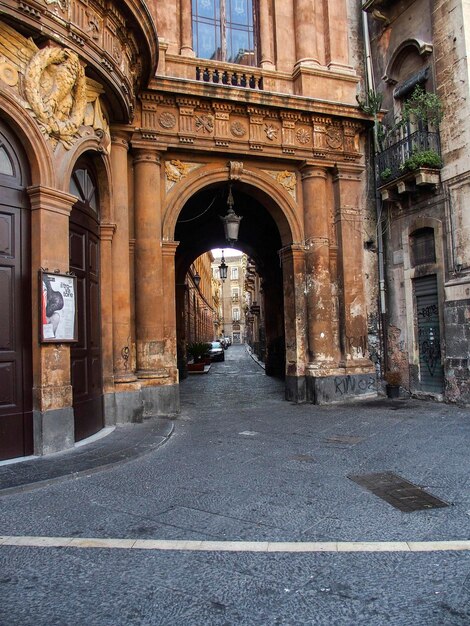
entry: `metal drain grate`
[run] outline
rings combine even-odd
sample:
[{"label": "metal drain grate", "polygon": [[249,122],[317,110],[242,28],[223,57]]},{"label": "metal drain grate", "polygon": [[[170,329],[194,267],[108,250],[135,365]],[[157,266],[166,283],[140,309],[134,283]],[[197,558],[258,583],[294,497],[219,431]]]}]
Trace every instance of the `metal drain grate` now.
[{"label": "metal drain grate", "polygon": [[449,504],[428,493],[418,486],[391,472],[385,472],[363,475],[348,476],[348,478],[371,492],[394,507],[403,512],[411,512],[436,508],[441,508],[449,506]]}]

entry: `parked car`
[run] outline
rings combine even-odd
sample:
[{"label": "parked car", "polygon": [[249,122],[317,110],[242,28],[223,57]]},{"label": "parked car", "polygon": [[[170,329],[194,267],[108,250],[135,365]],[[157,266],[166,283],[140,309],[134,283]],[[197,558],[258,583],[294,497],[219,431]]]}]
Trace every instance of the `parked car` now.
[{"label": "parked car", "polygon": [[211,361],[224,361],[225,359],[224,349],[220,341],[213,341],[208,343],[209,349],[208,351]]}]

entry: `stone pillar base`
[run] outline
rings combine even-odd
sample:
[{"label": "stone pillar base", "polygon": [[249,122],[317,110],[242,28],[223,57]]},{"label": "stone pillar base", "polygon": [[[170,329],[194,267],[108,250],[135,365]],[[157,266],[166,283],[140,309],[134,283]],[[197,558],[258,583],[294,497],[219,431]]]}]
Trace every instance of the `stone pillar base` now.
[{"label": "stone pillar base", "polygon": [[143,416],[143,405],[140,387],[139,389],[108,393],[104,395],[104,404],[105,426],[109,426],[126,423],[138,423],[142,422]]},{"label": "stone pillar base", "polygon": [[306,400],[306,387],[305,376],[297,376],[287,375],[285,378],[285,400],[296,403],[304,403]]},{"label": "stone pillar base", "polygon": [[170,385],[146,386],[141,388],[141,393],[143,405],[143,419],[155,416],[169,416],[174,415],[180,412],[179,385],[174,384]]},{"label": "stone pillar base", "polygon": [[39,455],[43,455],[50,454],[68,449],[74,447],[74,416],[72,407],[63,407],[65,408],[56,409],[43,412],[39,411],[33,411],[33,428],[34,454]]},{"label": "stone pillar base", "polygon": [[340,403],[350,399],[377,397],[377,381],[375,372],[372,373],[362,373],[345,375],[341,374],[317,377],[307,376],[306,381],[307,401],[316,404]]},{"label": "stone pillar base", "polygon": [[146,385],[133,390],[115,391],[104,395],[105,426],[128,423],[141,423],[144,419],[156,416],[171,416],[180,412],[179,391],[179,384],[174,384]]}]

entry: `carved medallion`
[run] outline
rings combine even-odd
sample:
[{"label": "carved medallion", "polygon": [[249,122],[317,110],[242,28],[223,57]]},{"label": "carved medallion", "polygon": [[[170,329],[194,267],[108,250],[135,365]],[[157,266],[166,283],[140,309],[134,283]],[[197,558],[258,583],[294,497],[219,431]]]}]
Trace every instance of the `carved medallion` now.
[{"label": "carved medallion", "polygon": [[242,137],[246,135],[247,131],[246,127],[240,122],[236,121],[231,124],[231,125],[230,129],[232,134],[236,137]]},{"label": "carved medallion", "polygon": [[7,62],[4,58],[0,57],[0,80],[9,86],[13,87],[18,84],[19,76],[17,69],[11,64]]},{"label": "carved medallion", "polygon": [[342,146],[343,139],[341,131],[337,128],[333,126],[329,126],[326,131],[326,142],[329,147],[333,149],[338,149]]},{"label": "carved medallion", "polygon": [[205,115],[197,116],[195,118],[195,125],[196,131],[200,131],[209,133],[209,134],[213,132],[214,128],[214,119],[212,115],[208,115],[204,114]]},{"label": "carved medallion", "polygon": [[301,128],[297,130],[296,135],[297,141],[302,144],[306,144],[310,142],[311,138],[311,134],[310,133],[307,129]]},{"label": "carved medallion", "polygon": [[159,118],[159,122],[160,126],[167,129],[171,129],[175,127],[176,123],[176,116],[172,113],[168,111],[166,111],[161,114]]}]

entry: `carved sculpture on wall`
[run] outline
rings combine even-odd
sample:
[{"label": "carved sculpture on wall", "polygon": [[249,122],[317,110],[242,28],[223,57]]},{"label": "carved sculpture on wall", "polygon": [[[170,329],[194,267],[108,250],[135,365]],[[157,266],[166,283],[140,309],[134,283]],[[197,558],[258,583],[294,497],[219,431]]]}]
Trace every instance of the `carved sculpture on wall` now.
[{"label": "carved sculpture on wall", "polygon": [[166,176],[169,181],[177,182],[186,176],[190,170],[190,163],[184,163],[179,160],[172,160],[170,161],[166,161],[165,166],[165,170]]},{"label": "carved sculpture on wall", "polygon": [[86,82],[84,70],[76,54],[67,48],[54,48],[39,49],[31,58],[25,70],[24,83],[24,92],[26,99],[43,130],[49,136],[67,145],[71,145],[78,130],[83,121],[86,107]]},{"label": "carved sculpture on wall", "polygon": [[25,109],[29,111],[36,120],[42,131],[49,139],[53,148],[60,142],[67,150],[82,134],[90,134],[90,130],[83,131],[82,126],[88,126],[99,136],[104,149],[109,150],[109,134],[107,121],[100,105],[99,96],[104,91],[99,84],[85,77],[84,69],[76,53],[67,48],[52,46],[39,49],[32,39],[28,39],[0,20],[0,87],[2,82]]}]

